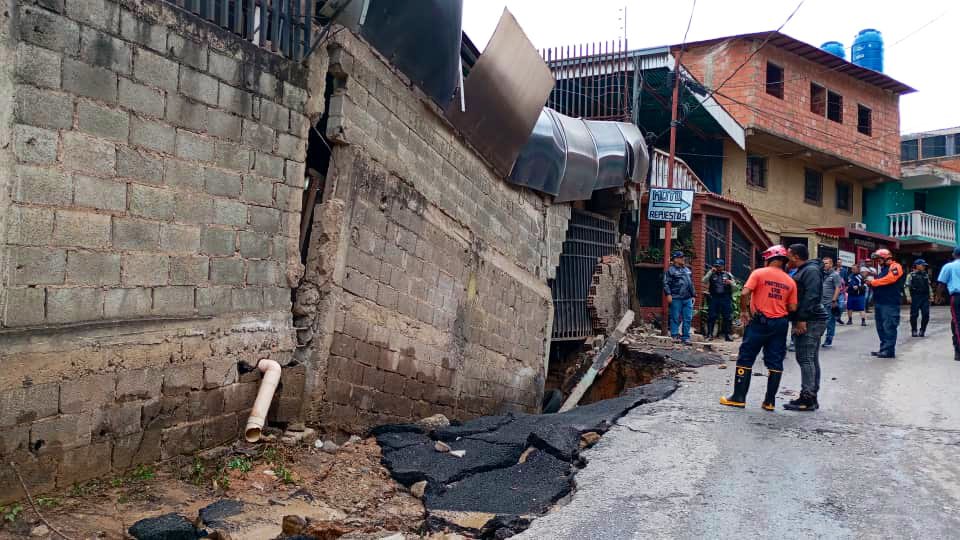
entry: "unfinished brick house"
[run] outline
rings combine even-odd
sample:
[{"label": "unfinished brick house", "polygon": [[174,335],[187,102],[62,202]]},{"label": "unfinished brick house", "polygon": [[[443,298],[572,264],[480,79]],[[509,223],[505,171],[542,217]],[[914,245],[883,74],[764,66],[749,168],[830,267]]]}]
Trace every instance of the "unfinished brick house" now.
[{"label": "unfinished brick house", "polygon": [[[260,383],[257,361],[270,358],[284,367],[269,419],[281,426],[310,424],[353,432],[381,423],[443,413],[455,419],[508,410],[539,410],[553,315],[550,287],[571,213],[570,204],[554,204],[550,195],[507,181],[511,165],[539,113],[553,79],[524,37],[522,41],[539,64],[537,84],[513,83],[529,106],[506,154],[480,150],[462,134],[409,63],[399,68],[369,43],[366,31],[346,23],[330,32],[329,14],[312,17],[313,3],[285,3],[280,15],[266,3],[247,1],[215,4],[142,0],[17,0],[0,22],[0,330],[0,462],[15,461],[34,492],[44,492],[146,463],[186,455],[231,441],[242,431]],[[457,19],[447,76],[456,81],[460,59],[459,2],[443,4]],[[10,467],[0,467],[0,503],[23,495]],[[396,4],[373,1],[367,25]]]}]

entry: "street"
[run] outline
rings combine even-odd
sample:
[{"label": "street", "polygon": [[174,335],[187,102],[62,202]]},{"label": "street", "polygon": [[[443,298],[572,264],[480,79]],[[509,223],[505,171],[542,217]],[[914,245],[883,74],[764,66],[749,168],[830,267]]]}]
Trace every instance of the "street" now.
[{"label": "street", "polygon": [[[952,356],[949,310],[934,307],[926,339],[909,338],[908,310],[902,311],[897,360],[881,360],[870,357],[878,342],[874,326],[839,326],[833,349],[822,351],[823,382],[820,397],[821,409],[814,413],[789,413],[781,405],[799,392],[799,370],[790,352],[776,414],[760,409],[767,378],[754,376],[746,411],[719,406],[718,398],[731,390],[734,369],[701,368],[689,377],[684,373],[680,389],[667,400],[634,409],[585,456],[589,464],[576,475],[577,490],[568,504],[537,520],[521,538],[918,538],[956,538],[960,527],[960,411],[955,384],[960,365]],[[759,358],[754,371],[765,373]]]}]

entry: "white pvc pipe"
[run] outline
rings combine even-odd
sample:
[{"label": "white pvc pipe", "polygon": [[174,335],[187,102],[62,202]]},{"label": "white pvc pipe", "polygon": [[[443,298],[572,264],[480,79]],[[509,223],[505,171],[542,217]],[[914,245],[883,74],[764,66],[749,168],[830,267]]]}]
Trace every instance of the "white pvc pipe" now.
[{"label": "white pvc pipe", "polygon": [[256,442],[260,439],[263,426],[275,391],[281,377],[281,365],[275,361],[268,359],[261,359],[256,367],[264,374],[245,429],[245,439],[249,442]]}]

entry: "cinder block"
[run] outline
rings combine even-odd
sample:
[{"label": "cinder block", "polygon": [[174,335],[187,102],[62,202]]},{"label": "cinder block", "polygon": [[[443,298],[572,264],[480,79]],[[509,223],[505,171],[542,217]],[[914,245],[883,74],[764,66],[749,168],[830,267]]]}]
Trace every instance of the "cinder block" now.
[{"label": "cinder block", "polygon": [[175,151],[175,147],[176,131],[172,126],[158,122],[145,119],[134,116],[131,118],[130,133],[130,144],[137,145],[156,151],[171,154]]},{"label": "cinder block", "polygon": [[255,382],[249,382],[229,385],[223,388],[224,408],[224,412],[235,412],[251,408],[256,398],[259,385]]},{"label": "cinder block", "polygon": [[263,292],[264,309],[275,309],[285,311],[291,310],[292,301],[290,289],[282,287],[264,287]]},{"label": "cinder block", "polygon": [[117,173],[119,177],[132,178],[142,182],[160,185],[163,181],[163,161],[158,157],[140,150],[126,146],[118,146],[117,151]]},{"label": "cinder block", "polygon": [[200,315],[217,315],[230,312],[232,309],[232,288],[228,287],[212,287],[208,288],[198,288],[196,298],[198,311]]},{"label": "cinder block", "polygon": [[55,383],[33,385],[8,389],[0,391],[0,426],[5,428],[18,424],[24,424],[50,417],[57,414],[59,409],[59,384]]},{"label": "cinder block", "polygon": [[17,44],[16,73],[19,82],[28,83],[37,86],[58,89],[61,85],[61,77],[62,59],[61,55],[44,48],[34,46],[24,42]]},{"label": "cinder block", "polygon": [[16,86],[15,119],[24,124],[53,129],[70,129],[73,124],[73,96],[28,86]]},{"label": "cinder block", "polygon": [[288,131],[290,126],[290,110],[269,100],[260,99],[260,122],[278,131],[283,132]]},{"label": "cinder block", "polygon": [[305,166],[303,162],[291,160],[285,160],[285,168],[283,176],[285,183],[293,187],[301,189],[305,188]]},{"label": "cinder block", "polygon": [[243,117],[248,118],[252,116],[254,99],[250,93],[226,84],[221,83],[219,87],[219,96],[217,105],[221,109],[232,112]]},{"label": "cinder block", "polygon": [[14,140],[13,149],[14,154],[21,163],[33,163],[41,165],[51,164],[57,162],[57,144],[60,138],[57,132],[30,126],[18,125],[14,127],[13,136]]},{"label": "cinder block", "polygon": [[224,399],[222,390],[191,391],[187,398],[188,402],[188,417],[190,421],[199,420],[204,420],[208,418],[219,416],[223,414]]},{"label": "cinder block", "polygon": [[236,59],[211,51],[209,55],[209,70],[210,74],[230,84],[238,84],[241,78],[240,63]]},{"label": "cinder block", "polygon": [[142,49],[137,49],[133,59],[134,67],[134,77],[147,85],[163,89],[175,93],[177,89],[179,77],[179,65],[175,62],[158,55]]},{"label": "cinder block", "polygon": [[118,401],[144,400],[159,397],[162,381],[162,373],[159,369],[149,368],[126,370],[121,371],[117,374],[116,397]]},{"label": "cinder block", "polygon": [[141,417],[142,405],[138,403],[117,403],[108,405],[98,410],[93,412],[92,432],[95,439],[114,438],[118,436],[130,435],[141,431]]},{"label": "cinder block", "polygon": [[101,138],[120,140],[125,142],[129,136],[129,114],[119,110],[110,109],[87,101],[81,101],[78,106],[79,129]]},{"label": "cinder block", "polygon": [[170,158],[164,158],[164,182],[169,186],[180,188],[181,187],[199,191],[203,189],[203,185],[204,179],[201,167],[193,162],[182,161]]},{"label": "cinder block", "polygon": [[159,286],[167,284],[169,272],[169,257],[164,255],[144,254],[129,254],[122,256],[122,263],[123,271],[122,282],[124,286]]},{"label": "cinder block", "polygon": [[207,128],[207,124],[208,108],[202,104],[188,99],[174,93],[170,93],[167,98],[166,120],[176,126],[186,128],[198,132],[204,132]]},{"label": "cinder block", "polygon": [[73,284],[97,286],[103,286],[120,285],[120,256],[116,254],[95,252],[71,251],[67,257],[66,281]]},{"label": "cinder block", "polygon": [[273,129],[254,121],[244,119],[242,129],[242,141],[247,145],[257,150],[269,153],[273,151],[276,141],[276,134]]},{"label": "cinder block", "polygon": [[273,192],[274,186],[270,179],[261,178],[253,175],[245,175],[243,178],[243,187],[241,199],[247,202],[269,206],[273,204]]},{"label": "cinder block", "polygon": [[161,432],[158,428],[148,430],[117,438],[113,443],[112,466],[115,471],[120,472],[141,464],[151,464],[161,460]]},{"label": "cinder block", "polygon": [[108,69],[94,66],[65,56],[62,67],[62,83],[63,89],[77,95],[96,99],[110,103],[116,103],[118,95],[118,77],[116,73]]},{"label": "cinder block", "polygon": [[232,230],[206,227],[202,230],[201,247],[201,252],[208,255],[212,256],[231,257],[236,251],[236,239],[237,233]]},{"label": "cinder block", "polygon": [[73,54],[78,54],[80,45],[80,32],[79,25],[72,21],[61,16],[31,6],[21,5],[19,23],[20,39],[51,50]]},{"label": "cinder block", "polygon": [[306,90],[293,85],[288,82],[283,82],[283,103],[289,108],[293,110],[304,110],[308,95]]},{"label": "cinder block", "polygon": [[172,257],[170,263],[170,281],[171,285],[201,285],[207,283],[209,274],[209,259],[206,257]]},{"label": "cinder block", "polygon": [[65,169],[91,173],[104,176],[114,175],[116,171],[116,147],[113,143],[72,132],[64,132],[63,137],[63,164]]},{"label": "cinder block", "polygon": [[153,292],[153,313],[159,315],[187,315],[194,312],[195,304],[195,298],[194,287],[187,286],[156,287]]},{"label": "cinder block", "polygon": [[171,252],[180,252],[195,253],[199,251],[201,243],[200,240],[200,226],[168,224],[161,224],[161,239],[160,243],[162,251]]},{"label": "cinder block", "polygon": [[12,247],[13,279],[13,285],[52,285],[64,283],[66,267],[66,254],[65,250],[37,247]]},{"label": "cinder block", "polygon": [[120,9],[118,3],[110,0],[72,0],[66,4],[66,13],[69,18],[78,22],[104,30],[113,34],[119,34],[119,19]]},{"label": "cinder block", "polygon": [[164,116],[165,104],[165,98],[163,93],[152,88],[132,81],[131,80],[120,76],[119,81],[119,88],[118,101],[120,105],[144,115],[160,118]]},{"label": "cinder block", "polygon": [[266,259],[270,257],[271,245],[271,240],[269,236],[249,231],[239,231],[239,249],[242,256],[249,259]]},{"label": "cinder block", "polygon": [[210,194],[235,198],[240,195],[242,182],[240,174],[235,173],[208,167],[204,169],[205,191]]},{"label": "cinder block", "polygon": [[54,213],[53,209],[13,206],[5,217],[7,221],[8,243],[16,245],[48,245],[52,243],[54,223]]},{"label": "cinder block", "polygon": [[104,315],[106,319],[115,319],[144,316],[149,315],[152,307],[152,293],[151,289],[141,288],[129,288],[127,289],[111,289],[106,292],[104,307]]},{"label": "cinder block", "polygon": [[212,140],[202,136],[196,135],[188,131],[182,130],[177,130],[176,155],[184,159],[205,162],[213,161],[213,151],[214,145]]},{"label": "cinder block", "polygon": [[222,225],[239,226],[244,226],[247,222],[247,206],[241,202],[231,200],[217,199],[214,202],[214,223]]},{"label": "cinder block", "polygon": [[215,145],[214,158],[215,163],[220,167],[235,170],[242,172],[247,172],[251,167],[250,159],[252,153],[244,147],[233,143],[220,142]]},{"label": "cinder block", "polygon": [[204,388],[209,389],[221,387],[236,383],[238,378],[237,359],[231,355],[221,357],[209,358],[204,361]]},{"label": "cinder block", "polygon": [[75,193],[74,201],[76,205],[110,211],[122,212],[126,209],[127,195],[127,185],[124,181],[107,180],[76,174],[74,175]]},{"label": "cinder block", "polygon": [[192,193],[177,193],[175,197],[175,215],[177,220],[182,222],[198,224],[206,224],[212,222],[214,217],[213,206],[213,199],[205,195]]},{"label": "cinder block", "polygon": [[133,13],[127,10],[121,9],[120,20],[120,33],[123,38],[159,52],[165,52],[167,37],[167,30],[165,26],[158,24],[153,24],[138,17]]},{"label": "cinder block", "polygon": [[67,206],[71,204],[73,193],[73,186],[70,177],[57,170],[23,165],[17,165],[16,170],[17,182],[13,200],[20,202],[49,205]]},{"label": "cinder block", "polygon": [[176,33],[169,33],[167,51],[185,64],[199,70],[203,71],[207,70],[208,64],[208,49],[206,44],[194,41]]},{"label": "cinder block", "polygon": [[175,192],[166,189],[144,186],[132,183],[129,188],[129,195],[128,208],[131,215],[161,220],[170,220],[174,217]]},{"label": "cinder block", "polygon": [[243,284],[245,275],[243,259],[235,258],[214,258],[210,260],[210,279],[212,284],[219,285],[227,284],[238,285]]},{"label": "cinder block", "polygon": [[257,81],[256,87],[259,92],[271,98],[276,98],[282,91],[282,87],[280,81],[273,75],[265,71],[260,71]]},{"label": "cinder block", "polygon": [[161,455],[161,459],[165,460],[170,459],[179,455],[189,455],[194,453],[201,448],[201,442],[204,440],[203,435],[203,425],[199,422],[180,425],[162,430]]},{"label": "cinder block", "polygon": [[96,320],[102,318],[103,314],[104,293],[101,289],[83,288],[75,288],[71,289],[48,289],[46,305],[47,321],[51,323],[69,323]]},{"label": "cinder block", "polygon": [[238,422],[236,414],[230,414],[222,416],[203,420],[203,440],[205,443],[213,446],[225,444],[237,438],[238,432]]},{"label": "cinder block", "polygon": [[278,184],[275,186],[276,192],[276,205],[279,210],[286,212],[300,212],[303,205],[304,193],[303,189],[289,186],[285,184]]},{"label": "cinder block", "polygon": [[209,105],[217,105],[219,84],[217,80],[200,72],[186,68],[181,68],[179,91],[186,96]]},{"label": "cinder block", "polygon": [[117,375],[109,372],[108,374],[96,374],[84,376],[78,379],[63,381],[60,386],[60,398],[59,411],[63,414],[77,414],[82,412],[94,410],[114,402],[116,395],[115,391]]},{"label": "cinder block", "polygon": [[116,217],[113,221],[113,244],[115,248],[123,250],[142,251],[155,251],[159,246],[159,239],[160,223],[135,219]]},{"label": "cinder block", "polygon": [[306,159],[306,141],[296,136],[285,133],[280,133],[277,137],[277,142],[276,153],[286,158],[299,161]]},{"label": "cinder block", "polygon": [[310,121],[308,117],[295,111],[290,111],[290,125],[289,132],[301,138],[307,138],[310,127]]},{"label": "cinder block", "polygon": [[272,261],[254,260],[247,263],[247,284],[252,285],[272,286],[277,285],[279,277],[279,269],[277,263]]},{"label": "cinder block", "polygon": [[111,231],[111,217],[107,215],[96,214],[85,212],[58,210],[55,215],[55,226],[53,238],[54,245],[90,248],[103,248],[110,245]]},{"label": "cinder block", "polygon": [[[7,288],[6,293],[6,314],[3,320],[3,325],[9,327],[29,326],[43,323],[45,315],[45,290],[36,288]],[[4,412],[0,408],[0,418]]]},{"label": "cinder block", "polygon": [[89,64],[101,67],[126,75],[130,75],[132,62],[132,49],[128,43],[88,27],[81,27],[81,50],[80,55],[82,60]]},{"label": "cinder block", "polygon": [[252,288],[248,287],[243,289],[232,289],[232,302],[234,311],[251,312],[262,311],[263,302],[262,291],[258,288]]},{"label": "cinder block", "polygon": [[45,454],[83,446],[89,445],[91,440],[92,416],[90,412],[85,413],[60,415],[37,421],[31,425],[30,443],[35,452]]},{"label": "cinder block", "polygon": [[208,131],[210,135],[238,142],[241,138],[241,118],[213,108],[209,108],[207,112],[208,122]]},{"label": "cinder block", "polygon": [[272,208],[268,208],[251,206],[249,212],[250,225],[253,230],[260,232],[274,234],[280,231],[280,223],[281,215],[280,211]]},{"label": "cinder block", "polygon": [[257,152],[255,155],[255,162],[251,170],[260,176],[271,178],[283,178],[284,172],[284,159],[268,154]]}]

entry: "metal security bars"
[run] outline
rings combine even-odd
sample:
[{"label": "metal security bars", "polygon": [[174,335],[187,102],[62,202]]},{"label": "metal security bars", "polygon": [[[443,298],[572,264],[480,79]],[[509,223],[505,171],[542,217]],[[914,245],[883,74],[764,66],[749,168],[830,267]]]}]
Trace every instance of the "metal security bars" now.
[{"label": "metal security bars", "polygon": [[631,121],[631,104],[635,61],[629,52],[626,41],[619,40],[545,49],[541,51],[541,55],[553,73],[556,83],[546,106],[566,115],[595,120]]},{"label": "metal security bars", "polygon": [[592,336],[594,332],[587,306],[587,301],[595,269],[601,257],[614,253],[617,241],[617,233],[616,222],[603,216],[577,210],[573,210],[563,246],[556,278],[550,281],[555,313],[552,340],[577,340]]},{"label": "metal security bars", "polygon": [[313,18],[313,0],[164,0],[266,49],[297,61],[301,60],[311,48],[311,22]]}]

